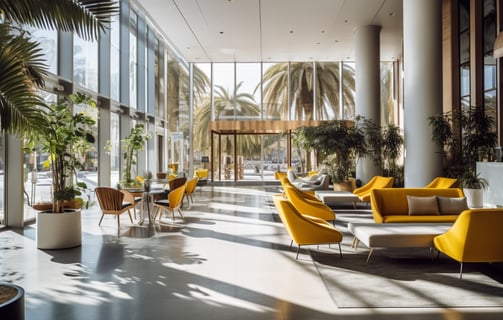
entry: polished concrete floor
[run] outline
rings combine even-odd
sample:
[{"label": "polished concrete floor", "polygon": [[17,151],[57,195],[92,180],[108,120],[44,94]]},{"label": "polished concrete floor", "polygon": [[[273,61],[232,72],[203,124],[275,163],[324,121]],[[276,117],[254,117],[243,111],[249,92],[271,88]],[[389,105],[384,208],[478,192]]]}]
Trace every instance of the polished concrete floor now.
[{"label": "polished concrete floor", "polygon": [[[21,285],[26,291],[26,320],[70,319],[318,319],[446,319],[450,320],[473,319],[502,319],[503,308],[481,308],[447,309],[356,308],[338,309],[310,257],[310,250],[302,250],[298,260],[295,259],[295,251],[289,248],[290,240],[271,205],[271,195],[278,191],[280,187],[262,186],[205,186],[196,193],[191,208],[184,207],[185,222],[178,217],[174,223],[166,216],[163,225],[131,224],[127,215],[121,215],[121,227],[118,233],[116,220],[111,216],[105,216],[102,225],[98,226],[100,211],[95,207],[83,213],[83,243],[81,247],[67,250],[37,250],[35,240],[35,226],[29,226],[22,231],[10,230],[0,232],[0,280]],[[351,249],[351,239],[346,237],[342,247],[343,252]],[[321,249],[334,252],[334,259],[339,259],[337,247]]]}]

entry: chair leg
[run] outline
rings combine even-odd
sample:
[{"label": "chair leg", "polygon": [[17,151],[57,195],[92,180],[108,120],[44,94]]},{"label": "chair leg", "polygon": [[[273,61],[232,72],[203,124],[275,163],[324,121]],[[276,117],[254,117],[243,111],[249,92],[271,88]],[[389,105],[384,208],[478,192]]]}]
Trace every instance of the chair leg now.
[{"label": "chair leg", "polygon": [[299,253],[300,251],[301,245],[298,245],[298,247],[296,255],[296,261],[298,258]]},{"label": "chair leg", "polygon": [[459,275],[459,279],[462,279],[463,267],[463,262],[460,262],[460,268]]},{"label": "chair leg", "polygon": [[116,215],[117,219],[118,229],[120,229],[120,215],[118,214]]},{"label": "chair leg", "polygon": [[[128,210],[128,214],[131,222],[132,225],[133,223],[133,221],[130,210]],[[136,220],[136,216],[135,214],[135,218]]]},{"label": "chair leg", "polygon": [[184,217],[179,207],[177,210],[182,219],[184,220]]},{"label": "chair leg", "polygon": [[100,226],[102,222],[104,215],[105,214],[102,214],[98,225]]},{"label": "chair leg", "polygon": [[341,247],[341,245],[342,244],[338,243],[340,255],[341,260],[343,257]]},{"label": "chair leg", "polygon": [[374,248],[370,248],[370,250],[367,258],[366,263],[368,263],[374,250]]},{"label": "chair leg", "polygon": [[290,247],[289,248],[291,249],[293,244],[293,240],[291,240]]}]

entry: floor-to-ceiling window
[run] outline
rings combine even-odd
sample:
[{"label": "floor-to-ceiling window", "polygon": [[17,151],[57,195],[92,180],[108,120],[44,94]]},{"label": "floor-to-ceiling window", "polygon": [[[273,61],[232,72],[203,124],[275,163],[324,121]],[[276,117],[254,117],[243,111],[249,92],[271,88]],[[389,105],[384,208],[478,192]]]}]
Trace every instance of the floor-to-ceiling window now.
[{"label": "floor-to-ceiling window", "polygon": [[470,38],[470,0],[461,0],[459,3],[459,57],[460,79],[460,103],[462,108],[468,108],[470,105]]},{"label": "floor-to-ceiling window", "polygon": [[496,108],[497,104],[496,98],[497,94],[496,83],[497,85],[496,66],[496,60],[493,56],[493,47],[496,37],[496,0],[484,0],[483,7],[483,45],[484,67],[483,71],[484,73],[483,79],[484,95],[484,108],[486,113],[495,119],[497,116]]},{"label": "floor-to-ceiling window", "polygon": [[0,138],[0,226],[4,225],[5,223],[5,201],[4,197],[5,193],[5,139],[3,135],[1,135]]},{"label": "floor-to-ceiling window", "polygon": [[129,52],[129,103],[131,108],[137,108],[137,78],[138,74],[137,69],[138,68],[137,61],[137,20],[138,18],[136,13],[131,9],[130,14]]},{"label": "floor-to-ceiling window", "polygon": [[74,37],[73,54],[73,76],[75,84],[94,92],[98,92],[98,43],[95,41],[86,41],[75,35]]},{"label": "floor-to-ceiling window", "polygon": [[110,99],[116,101],[120,101],[120,43],[120,21],[119,17],[115,17],[111,23],[110,36]]}]

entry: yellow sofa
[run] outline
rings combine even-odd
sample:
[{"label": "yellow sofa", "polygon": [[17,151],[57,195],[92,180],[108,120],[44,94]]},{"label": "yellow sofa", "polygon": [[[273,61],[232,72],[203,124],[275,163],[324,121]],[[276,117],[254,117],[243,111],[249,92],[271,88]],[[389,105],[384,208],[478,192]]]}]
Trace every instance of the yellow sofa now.
[{"label": "yellow sofa", "polygon": [[457,179],[455,178],[439,177],[434,178],[430,183],[425,186],[425,188],[447,188],[456,187],[457,183]]},{"label": "yellow sofa", "polygon": [[371,193],[371,205],[373,218],[376,223],[408,223],[406,222],[417,223],[432,222],[441,223],[454,222],[460,214],[436,214],[414,215],[409,215],[409,209],[407,195],[419,197],[428,197],[435,196],[461,198],[465,196],[460,188],[447,188],[443,189],[427,188],[386,188],[384,189],[373,189]]},{"label": "yellow sofa", "polygon": [[393,186],[393,177],[374,176],[368,183],[357,189],[353,190],[353,194],[357,195],[360,199],[360,201],[365,202],[370,202],[370,194],[373,189],[390,188]]},{"label": "yellow sofa", "polygon": [[273,201],[281,220],[293,241],[298,245],[296,260],[298,257],[301,245],[316,245],[337,243],[339,246],[339,253],[342,258],[342,254],[340,244],[343,238],[342,233],[337,230],[329,223],[322,219],[306,215],[301,214],[296,210],[292,204],[281,195],[273,195]]},{"label": "yellow sofa", "polygon": [[503,239],[502,235],[503,225],[503,208],[496,209],[476,209],[466,210],[461,213],[456,221],[448,231],[442,235],[436,236],[433,240],[435,247],[441,252],[453,259],[461,263],[460,270],[460,279],[462,276],[464,262],[503,262]]}]

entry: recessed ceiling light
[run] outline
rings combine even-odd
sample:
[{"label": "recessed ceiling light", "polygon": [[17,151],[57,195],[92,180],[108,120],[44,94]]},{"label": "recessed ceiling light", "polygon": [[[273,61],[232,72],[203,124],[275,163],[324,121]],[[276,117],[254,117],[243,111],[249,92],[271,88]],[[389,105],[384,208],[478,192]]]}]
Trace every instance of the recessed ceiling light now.
[{"label": "recessed ceiling light", "polygon": [[395,16],[395,12],[391,12],[390,11],[389,16]]},{"label": "recessed ceiling light", "polygon": [[345,19],[344,22],[347,23],[350,21],[347,19]]},{"label": "recessed ceiling light", "polygon": [[327,31],[324,30],[322,30],[321,33],[323,34]]},{"label": "recessed ceiling light", "polygon": [[290,33],[293,34],[294,32],[294,30],[290,30]]},{"label": "recessed ceiling light", "polygon": [[322,43],[318,42],[315,44],[319,45]]},{"label": "recessed ceiling light", "polygon": [[338,43],[340,41],[338,40],[334,40],[335,43]]}]

